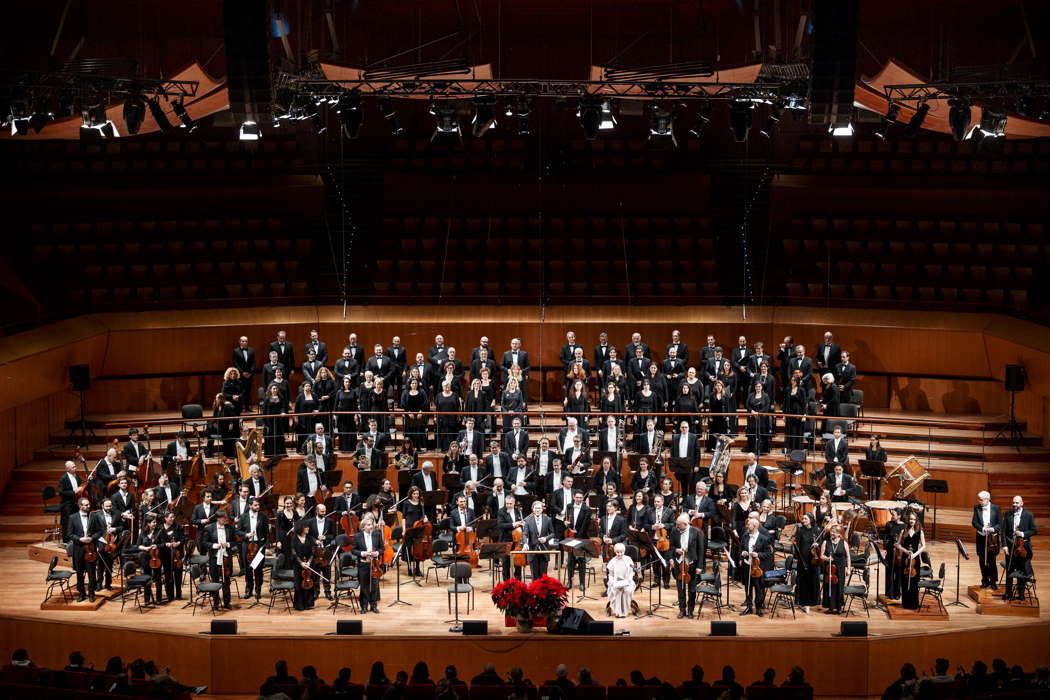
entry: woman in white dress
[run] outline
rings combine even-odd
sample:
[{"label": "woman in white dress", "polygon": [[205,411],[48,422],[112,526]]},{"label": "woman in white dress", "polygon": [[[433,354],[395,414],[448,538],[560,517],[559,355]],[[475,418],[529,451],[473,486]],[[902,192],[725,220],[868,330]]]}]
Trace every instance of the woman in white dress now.
[{"label": "woman in white dress", "polygon": [[625,555],[625,544],[617,543],[614,548],[615,556],[609,560],[606,566],[608,575],[607,590],[608,603],[612,616],[625,619],[630,611],[632,597],[636,587],[634,577],[635,573],[634,562]]}]

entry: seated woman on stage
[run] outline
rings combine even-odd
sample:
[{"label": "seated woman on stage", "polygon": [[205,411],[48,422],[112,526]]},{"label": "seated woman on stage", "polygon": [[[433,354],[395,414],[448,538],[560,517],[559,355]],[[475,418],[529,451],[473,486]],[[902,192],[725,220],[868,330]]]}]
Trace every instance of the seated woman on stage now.
[{"label": "seated woman on stage", "polygon": [[635,573],[634,562],[625,555],[625,544],[621,542],[614,546],[615,555],[606,565],[608,575],[607,590],[608,603],[611,614],[618,618],[625,618],[630,613],[631,599],[636,587],[634,577]]}]

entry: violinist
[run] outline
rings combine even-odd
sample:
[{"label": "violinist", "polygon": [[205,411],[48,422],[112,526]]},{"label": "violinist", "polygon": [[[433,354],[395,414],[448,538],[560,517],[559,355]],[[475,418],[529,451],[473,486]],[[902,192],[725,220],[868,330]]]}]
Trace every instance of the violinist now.
[{"label": "violinist", "polygon": [[[236,546],[236,533],[233,527],[229,525],[226,511],[218,510],[215,515],[215,522],[203,529],[203,541],[204,547],[208,552],[211,581],[221,583],[222,601],[222,607],[227,610],[232,609],[230,598],[230,584],[232,572],[232,557],[233,551]],[[215,592],[213,596],[213,604],[216,609],[219,605],[219,593]]]},{"label": "violinist", "polygon": [[135,495],[129,490],[129,480],[126,478],[121,478],[118,482],[118,488],[111,496],[113,511],[116,517],[124,521],[124,528],[130,527],[130,521],[134,513],[135,503]]},{"label": "violinist", "polygon": [[[399,504],[398,509],[402,515],[404,532],[426,519],[422,497],[422,491],[418,486],[414,485],[409,487],[407,498]],[[403,556],[408,565],[409,576],[423,577],[420,561],[416,561],[411,555],[411,548],[404,548]],[[433,465],[428,460],[427,464]]]},{"label": "violinist", "polygon": [[296,482],[296,490],[300,493],[313,497],[319,490],[325,500],[329,495],[329,491],[323,480],[322,472],[318,467],[315,457],[311,455],[305,458],[303,462],[303,467],[298,470]]},{"label": "violinist", "polygon": [[998,505],[991,503],[991,497],[988,491],[983,490],[978,493],[979,503],[973,507],[972,527],[976,530],[976,549],[981,572],[981,588],[988,588],[997,589],[998,571],[996,561],[996,556],[1001,545],[998,533],[1002,523],[1000,509]]},{"label": "violinist", "polygon": [[896,549],[895,548],[897,540],[904,529],[904,524],[902,520],[902,510],[893,507],[890,511],[890,520],[885,529],[883,537],[883,547],[886,554],[885,560],[886,574],[885,593],[888,598],[898,600],[901,595],[901,573],[897,565]]},{"label": "violinist", "polygon": [[276,524],[277,530],[275,534],[275,542],[277,547],[281,549],[288,557],[289,547],[289,542],[294,531],[294,524],[298,520],[294,507],[294,496],[286,495],[282,497],[280,506],[276,512]]},{"label": "violinist", "polygon": [[515,496],[527,495],[535,484],[532,477],[533,473],[528,467],[528,461],[526,455],[518,455],[516,465],[511,469],[508,481],[511,485],[510,490]]},{"label": "violinist", "polygon": [[307,517],[311,508],[307,506],[307,495],[301,492],[297,492],[295,495],[295,520],[297,521]]},{"label": "violinist", "polygon": [[639,533],[643,531],[650,531],[652,523],[652,512],[646,500],[645,493],[637,491],[632,494],[632,503],[627,512],[627,528],[629,532],[634,532]]},{"label": "violinist", "polygon": [[676,509],[678,505],[678,497],[673,488],[673,480],[669,477],[664,477],[659,480],[659,487],[658,494],[663,497],[665,507]]},{"label": "violinist", "polygon": [[[564,522],[566,527],[572,530],[575,539],[582,540],[587,540],[591,538],[592,511],[585,502],[584,495],[580,490],[573,493],[573,502],[565,512]],[[578,550],[574,548],[568,552],[568,566],[569,570],[568,587],[572,589],[572,574],[578,572],[578,578],[581,591],[585,590],[585,584],[587,556],[582,549]]]},{"label": "violinist", "polygon": [[233,521],[237,522],[243,514],[248,511],[249,505],[251,499],[249,495],[249,487],[246,481],[238,487],[237,494],[232,500],[230,506],[230,515]]},{"label": "violinist", "polygon": [[[154,515],[148,517],[144,520],[137,544],[141,568],[144,574],[151,576],[156,592],[156,605],[163,603],[162,587],[162,565],[159,555],[159,535],[158,518]],[[147,605],[153,604],[153,593],[149,584],[143,587],[144,600]]]},{"label": "violinist", "polygon": [[688,516],[683,514],[678,516],[675,522],[675,529],[671,536],[671,547],[673,551],[673,557],[669,562],[674,568],[678,593],[678,619],[692,618],[696,599],[696,589],[705,566],[706,546],[703,535],[700,530],[690,525]]},{"label": "violinist", "polygon": [[490,513],[495,513],[504,507],[504,502],[507,495],[505,488],[504,482],[502,478],[496,478],[493,482],[492,490],[486,502],[486,507]]},{"label": "violinist", "polygon": [[103,500],[101,510],[92,513],[92,517],[96,520],[94,530],[98,533],[96,537],[97,559],[96,590],[112,588],[112,565],[120,550],[106,552],[106,538],[112,535],[119,542],[124,527],[121,520],[114,511],[112,501],[109,497]]},{"label": "violinist", "polygon": [[760,617],[764,614],[765,591],[766,585],[764,573],[772,569],[774,556],[772,536],[762,532],[758,519],[749,517],[746,523],[746,530],[741,539],[741,551],[740,568],[745,570],[745,607],[740,614],[747,615],[753,612]]},{"label": "violinist", "polygon": [[197,547],[198,551],[203,549],[205,529],[214,521],[215,515],[218,511],[218,507],[212,502],[212,493],[210,489],[204,489],[202,497],[203,501],[195,506],[191,518],[194,524],[198,529],[198,538]]},{"label": "violinist", "polygon": [[168,474],[164,473],[158,476],[157,486],[150,490],[142,492],[142,498],[145,499],[147,492],[158,502],[164,504],[170,504],[177,500],[180,494],[180,489],[178,484],[173,484]]},{"label": "violinist", "polygon": [[139,430],[133,427],[128,430],[129,439],[123,448],[123,456],[128,470],[142,482],[146,477],[145,470],[151,454],[146,445],[141,443],[139,437]]},{"label": "violinist", "polygon": [[168,511],[163,517],[163,524],[160,526],[156,541],[159,547],[167,597],[169,601],[182,599],[182,587],[183,563],[185,552],[183,548],[185,537],[183,529],[175,523],[176,516],[174,512]]},{"label": "violinist", "polygon": [[377,602],[379,590],[379,581],[373,577],[373,562],[383,554],[384,545],[381,532],[376,530],[376,521],[369,515],[365,515],[361,523],[361,530],[355,536],[353,540],[353,553],[358,561],[358,579],[360,586],[359,596],[362,613],[368,612],[379,613]]},{"label": "violinist", "polygon": [[338,512],[341,517],[351,512],[359,511],[362,505],[359,493],[353,489],[353,484],[350,480],[343,483],[343,491],[340,495],[336,497],[333,506],[334,511]]},{"label": "violinist", "polygon": [[605,506],[605,515],[600,519],[599,526],[599,534],[603,546],[610,546],[625,540],[627,536],[627,527],[626,522],[623,517],[619,514],[619,507],[617,501],[611,499],[606,501]]},{"label": "violinist", "polygon": [[[517,506],[515,497],[508,494],[504,501],[504,507],[496,512],[497,525],[499,532],[499,542],[513,543],[515,530],[523,537],[524,520],[523,515]],[[502,558],[502,566],[504,579],[510,578],[512,558],[509,554]],[[522,566],[514,566],[514,578],[522,580]]]},{"label": "violinist", "polygon": [[817,540],[818,532],[812,513],[804,513],[796,529],[794,544],[795,548],[793,553],[797,564],[796,579],[795,602],[802,607],[805,613],[809,615],[811,607],[820,604],[820,581],[819,544]]},{"label": "violinist", "polygon": [[449,514],[451,527],[455,533],[464,532],[469,533],[473,531],[473,525],[475,518],[475,511],[468,504],[467,496],[460,494],[456,500],[456,506]]},{"label": "violinist", "polygon": [[256,568],[252,568],[252,562],[256,552],[264,551],[268,540],[269,522],[267,517],[260,513],[260,500],[252,499],[246,512],[242,513],[237,522],[237,530],[242,542],[241,560],[242,564],[242,570],[245,574],[245,588],[243,598],[250,598],[253,594],[257,600],[261,598],[261,594],[264,570],[261,564]]},{"label": "violinist", "polygon": [[417,487],[422,492],[428,492],[440,489],[434,470],[434,462],[428,459],[422,462],[420,471],[413,475],[411,484]]},{"label": "violinist", "polygon": [[[313,608],[315,603],[317,584],[317,575],[311,561],[315,544],[313,539],[310,535],[311,527],[310,523],[304,519],[296,522],[290,541],[290,549],[289,554],[293,563],[295,591],[294,589],[293,606],[295,610],[300,611]],[[364,586],[362,582],[362,595],[364,591]]]},{"label": "violinist", "polygon": [[828,537],[821,544],[821,550],[820,559],[822,563],[823,585],[822,603],[826,614],[841,614],[844,602],[844,586],[849,574],[850,555],[845,542],[842,537],[842,526],[836,523],[831,525],[828,531]]},{"label": "violinist", "polygon": [[[663,495],[657,494],[653,498],[652,519],[653,540],[658,542],[658,549],[660,539],[667,538],[667,546],[669,547],[671,533],[674,528],[675,516],[674,510],[665,506]],[[660,559],[656,557],[657,575],[657,580],[662,581],[664,588],[669,589],[669,585],[671,570],[665,557],[664,563],[660,563]]]},{"label": "violinist", "polygon": [[920,555],[925,551],[925,537],[916,511],[909,509],[904,516],[904,529],[901,533],[896,544],[896,550],[901,581],[901,606],[905,609],[915,610],[919,609],[918,570],[921,563]]},{"label": "violinist", "polygon": [[193,457],[195,453],[189,442],[185,431],[179,431],[176,435],[176,439],[168,444],[161,461],[161,465],[165,472],[178,469],[178,465],[186,463]]},{"label": "violinist", "polygon": [[[552,542],[556,541],[551,518],[543,514],[544,502],[538,499],[532,503],[532,512],[525,520],[523,546],[529,550],[538,551],[549,550]],[[546,575],[549,561],[549,554],[527,554],[533,580]]]},{"label": "violinist", "polygon": [[648,459],[643,457],[639,461],[639,468],[637,472],[633,474],[631,482],[632,491],[636,492],[641,491],[648,497],[657,491],[657,478],[654,472],[651,471]]},{"label": "violinist", "polygon": [[[330,549],[336,534],[336,524],[332,519],[327,517],[327,509],[325,504],[316,504],[314,511],[314,517],[309,520],[310,536],[314,542],[315,548],[320,547],[325,551],[325,561],[328,562],[330,557]],[[322,581],[326,599],[331,600],[330,568],[326,565],[323,569],[314,564],[314,571],[324,577]]]},{"label": "violinist", "polygon": [[[1038,533],[1034,517],[1030,511],[1024,509],[1022,496],[1017,495],[1012,498],[1012,510],[1004,516],[1002,528],[1004,547],[1010,547],[1007,556],[1006,599],[1023,599],[1024,585],[1015,584],[1010,574],[1032,575],[1032,551],[1031,538]],[[1014,592],[1013,585],[1018,585],[1018,589]]]},{"label": "violinist", "polygon": [[110,446],[103,458],[98,461],[94,469],[95,475],[95,482],[100,492],[105,492],[108,483],[117,478],[127,476],[126,472],[122,466],[118,461],[118,454],[116,448]]},{"label": "violinist", "polygon": [[154,496],[154,490],[150,489],[146,489],[141,493],[141,497],[136,516],[139,523],[143,522],[145,517],[151,514],[155,514],[164,509],[164,504],[158,502]]},{"label": "violinist", "polygon": [[73,566],[77,576],[78,602],[83,602],[85,598],[84,577],[86,572],[88,579],[88,587],[87,598],[93,603],[95,599],[97,565],[88,559],[94,556],[96,539],[99,534],[97,520],[92,520],[89,515],[90,505],[89,499],[81,497],[78,502],[78,512],[71,515],[68,519],[65,537],[68,544],[67,550],[72,559]]},{"label": "violinist", "polygon": [[694,494],[685,498],[684,509],[692,521],[699,518],[702,524],[702,528],[705,534],[709,532],[710,524],[717,512],[715,503],[708,495],[708,486],[706,482],[702,481],[698,481],[695,486]]}]

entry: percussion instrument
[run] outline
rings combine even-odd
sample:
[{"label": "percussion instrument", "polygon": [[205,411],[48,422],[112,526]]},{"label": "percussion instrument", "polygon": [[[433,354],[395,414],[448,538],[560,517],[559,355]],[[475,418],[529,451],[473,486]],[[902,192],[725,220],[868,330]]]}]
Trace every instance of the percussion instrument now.
[{"label": "percussion instrument", "polygon": [[852,510],[853,506],[850,502],[833,502],[832,507],[838,517],[841,518],[844,513]]},{"label": "percussion instrument", "polygon": [[925,479],[929,478],[930,475],[916,456],[910,456],[895,467],[887,476],[898,477],[901,481],[901,486],[897,497],[905,497],[914,492]]},{"label": "percussion instrument", "polygon": [[876,526],[880,528],[886,527],[889,523],[891,518],[890,514],[892,510],[902,508],[907,504],[905,502],[889,500],[872,500],[866,502],[866,506],[871,510],[873,520]]},{"label": "percussion instrument", "polygon": [[814,513],[816,505],[816,501],[811,497],[804,495],[800,495],[793,498],[792,503],[794,509],[796,521],[800,521],[802,517],[805,513]]}]

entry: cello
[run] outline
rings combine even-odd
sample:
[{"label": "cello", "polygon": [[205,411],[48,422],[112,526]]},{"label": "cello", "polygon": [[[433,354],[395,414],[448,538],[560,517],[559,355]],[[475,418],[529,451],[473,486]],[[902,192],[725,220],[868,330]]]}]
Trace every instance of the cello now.
[{"label": "cello", "polygon": [[[84,482],[79,485],[74,495],[74,503],[79,502],[79,498],[86,497],[93,506],[95,499],[92,499],[89,489],[97,470],[97,464],[87,476]],[[86,461],[82,454],[80,445],[74,448],[74,454],[73,461],[83,466],[86,473]]]},{"label": "cello", "polygon": [[[476,549],[477,539],[476,533],[473,529],[470,531],[462,530],[456,533],[455,538],[456,546],[455,555],[467,557],[469,561],[471,568],[475,568],[479,567],[478,556]],[[470,526],[480,518],[476,518],[465,525]]]},{"label": "cello", "polygon": [[[522,548],[523,536],[522,529],[517,527],[512,530],[512,540],[514,549],[520,552]],[[522,553],[512,555],[512,566],[521,568],[525,566],[527,562],[527,555]],[[575,533],[569,536],[570,529],[566,529],[566,538],[574,537]],[[516,511],[515,514],[516,516],[521,514]]]}]

